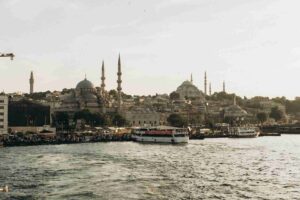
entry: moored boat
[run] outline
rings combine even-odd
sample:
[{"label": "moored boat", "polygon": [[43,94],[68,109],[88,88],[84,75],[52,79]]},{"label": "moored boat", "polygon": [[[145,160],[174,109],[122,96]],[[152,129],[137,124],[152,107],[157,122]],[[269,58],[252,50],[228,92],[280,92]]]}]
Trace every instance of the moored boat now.
[{"label": "moored boat", "polygon": [[133,130],[132,137],[134,141],[141,142],[146,142],[165,143],[188,143],[189,139],[188,129],[184,128],[179,128],[168,126],[157,126],[155,127],[146,127],[134,128]]},{"label": "moored boat", "polygon": [[230,127],[229,133],[229,137],[234,138],[253,138],[258,137],[260,132],[258,132],[260,131],[256,129],[258,128],[252,127],[232,127],[231,129]]}]

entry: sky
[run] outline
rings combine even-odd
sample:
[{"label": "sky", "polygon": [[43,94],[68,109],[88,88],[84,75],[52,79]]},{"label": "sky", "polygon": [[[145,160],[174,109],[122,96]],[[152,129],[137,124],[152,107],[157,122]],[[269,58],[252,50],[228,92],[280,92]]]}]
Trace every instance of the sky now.
[{"label": "sky", "polygon": [[203,91],[204,85],[204,72],[207,71],[208,79],[212,86],[212,92],[222,91],[222,83],[225,79],[227,92],[249,97],[258,96],[285,96],[290,99],[300,95],[300,40],[299,12],[300,6],[300,0],[150,0],[42,0],[0,0],[0,52],[5,53],[13,52],[16,56],[12,62],[9,58],[0,58],[0,90],[7,92],[29,92],[29,72],[34,71],[35,83],[35,91],[58,90],[65,88],[74,88],[78,82],[84,79],[85,75],[96,86],[100,86],[101,64],[103,59],[105,63],[107,89],[115,89],[117,85],[117,60],[120,52],[122,64],[122,88],[125,93],[142,95],[170,93],[193,74],[194,84]]}]

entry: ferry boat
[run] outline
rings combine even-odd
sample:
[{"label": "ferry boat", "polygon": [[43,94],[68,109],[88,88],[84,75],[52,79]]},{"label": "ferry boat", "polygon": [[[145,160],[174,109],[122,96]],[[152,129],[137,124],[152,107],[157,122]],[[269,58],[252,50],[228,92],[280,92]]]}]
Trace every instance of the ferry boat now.
[{"label": "ferry boat", "polygon": [[133,130],[132,137],[134,141],[141,142],[148,142],[167,143],[175,143],[173,144],[180,143],[188,143],[189,139],[188,129],[184,128],[179,128],[167,126],[158,126],[154,127],[144,127],[134,128]]},{"label": "ferry boat", "polygon": [[260,131],[256,129],[258,128],[252,127],[232,127],[231,129],[230,127],[229,133],[229,137],[234,138],[253,138],[258,137],[260,132],[258,132]]}]

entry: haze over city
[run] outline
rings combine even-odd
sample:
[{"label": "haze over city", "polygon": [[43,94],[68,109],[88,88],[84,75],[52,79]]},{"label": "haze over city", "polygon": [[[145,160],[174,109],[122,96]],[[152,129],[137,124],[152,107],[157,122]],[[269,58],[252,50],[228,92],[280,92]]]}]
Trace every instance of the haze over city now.
[{"label": "haze over city", "polygon": [[300,2],[295,0],[286,1],[282,0],[237,0],[215,1],[208,0],[194,1],[187,0],[127,1],[116,0],[98,1],[61,1],[57,0],[45,1],[30,0],[26,1],[14,0],[8,1],[0,0],[0,17],[1,21],[0,42],[0,52],[13,52],[16,56],[15,60],[0,59],[1,89],[8,93],[17,91],[28,92],[30,71],[34,71],[36,91],[57,90],[74,87],[86,75],[96,85],[100,85],[101,62],[105,62],[108,89],[115,89],[117,85],[116,80],[118,54],[121,53],[123,77],[123,92],[131,94],[141,94],[170,93],[193,73],[194,83],[203,91],[204,70],[208,72],[208,81],[212,83],[212,92],[222,91],[222,81],[226,80],[227,92],[233,92],[241,96],[285,96],[292,99],[299,95],[298,88],[300,80],[297,76],[300,72],[300,29],[297,25],[297,20],[300,16],[299,11]]}]

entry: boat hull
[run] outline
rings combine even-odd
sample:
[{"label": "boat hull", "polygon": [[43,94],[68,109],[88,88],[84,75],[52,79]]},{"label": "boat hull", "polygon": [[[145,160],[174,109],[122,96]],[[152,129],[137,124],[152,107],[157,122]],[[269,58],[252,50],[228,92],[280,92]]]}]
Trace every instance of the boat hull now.
[{"label": "boat hull", "polygon": [[239,134],[229,135],[230,138],[257,138],[259,136],[259,132],[254,134],[249,135],[245,135]]},{"label": "boat hull", "polygon": [[161,137],[145,136],[135,136],[133,137],[135,141],[140,142],[158,143],[175,143],[173,144],[182,143],[187,143],[189,142],[189,138],[188,136],[180,137]]},{"label": "boat hull", "polygon": [[253,135],[252,137],[252,135],[244,136],[236,135],[232,135],[234,136],[229,136],[229,138],[254,138],[259,137],[257,135]]}]

